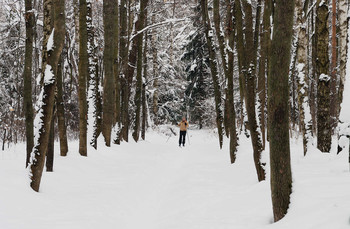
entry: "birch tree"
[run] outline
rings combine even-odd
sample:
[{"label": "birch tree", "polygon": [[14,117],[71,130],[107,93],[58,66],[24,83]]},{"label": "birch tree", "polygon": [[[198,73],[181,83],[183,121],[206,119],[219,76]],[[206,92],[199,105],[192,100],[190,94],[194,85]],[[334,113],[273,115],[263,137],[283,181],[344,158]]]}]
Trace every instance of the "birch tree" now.
[{"label": "birch tree", "polygon": [[317,148],[323,152],[329,152],[331,147],[331,132],[332,134],[330,123],[330,87],[329,64],[329,55],[328,51],[329,43],[328,18],[329,14],[328,3],[327,1],[318,0],[316,6],[316,69],[316,73],[318,78],[317,93]]}]

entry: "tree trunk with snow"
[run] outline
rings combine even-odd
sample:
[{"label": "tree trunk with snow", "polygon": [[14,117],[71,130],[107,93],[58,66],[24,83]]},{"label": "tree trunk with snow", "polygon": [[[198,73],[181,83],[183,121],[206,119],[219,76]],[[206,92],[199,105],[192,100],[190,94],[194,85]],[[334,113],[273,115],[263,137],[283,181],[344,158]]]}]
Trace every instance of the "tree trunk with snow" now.
[{"label": "tree trunk with snow", "polygon": [[[54,104],[55,92],[55,78],[57,71],[57,67],[64,44],[65,36],[65,14],[64,12],[65,0],[53,0],[54,10],[54,28],[50,37],[47,49],[47,64],[45,68],[42,93],[41,97],[39,101],[41,106],[36,118],[37,122],[37,130],[35,146],[31,154],[31,159],[29,167],[31,180],[30,185],[33,190],[38,192],[39,190],[41,179],[45,161],[46,152],[48,144]],[[51,26],[44,22],[44,27]],[[45,3],[50,0],[45,0],[44,3]]]},{"label": "tree trunk with snow", "polygon": [[290,195],[292,191],[292,179],[290,158],[289,131],[289,109],[288,105],[289,97],[289,69],[291,57],[291,44],[293,33],[293,26],[294,4],[294,0],[282,0],[276,2],[275,6],[273,38],[272,38],[270,58],[271,63],[268,84],[268,105],[270,148],[271,189],[274,218],[275,222],[283,218],[287,213],[290,202]]},{"label": "tree trunk with snow", "polygon": [[312,140],[312,124],[311,115],[308,98],[308,88],[307,65],[307,45],[306,20],[306,13],[304,9],[305,4],[305,0],[296,0],[297,24],[297,34],[298,38],[297,55],[297,82],[298,86],[297,91],[298,97],[298,101],[299,117],[301,130],[303,137],[303,141],[304,155],[306,155],[308,149],[308,145]]},{"label": "tree trunk with snow", "polygon": [[316,7],[316,53],[316,73],[318,78],[317,93],[317,148],[323,152],[329,152],[331,147],[331,137],[330,114],[330,88],[329,65],[329,55],[328,50],[329,42],[328,19],[329,13],[328,4],[326,1],[318,0]]},{"label": "tree trunk with snow", "polygon": [[94,31],[95,29],[93,25],[92,16],[92,5],[91,0],[87,0],[87,26],[88,58],[88,62],[89,66],[88,70],[89,80],[90,81],[88,93],[89,99],[88,113],[89,117],[89,127],[93,131],[89,131],[92,135],[90,140],[90,144],[97,150],[97,140],[102,130],[102,102],[101,93],[99,89],[100,83],[100,79],[98,73],[98,67],[96,53],[95,35]]},{"label": "tree trunk with snow", "polygon": [[228,39],[228,45],[230,49],[226,51],[228,55],[227,68],[227,104],[228,120],[230,140],[230,155],[231,163],[234,163],[236,159],[236,155],[238,143],[238,139],[236,129],[236,116],[234,104],[234,85],[233,81],[234,65],[234,32],[235,30],[233,21],[234,19],[233,11],[233,7],[234,1],[230,0],[226,0],[227,12],[226,35]]},{"label": "tree trunk with snow", "polygon": [[331,38],[331,69],[330,90],[330,104],[334,104],[330,107],[330,123],[333,134],[335,128],[336,128],[338,121],[337,122],[338,113],[337,115],[339,105],[338,104],[338,100],[337,85],[338,79],[337,59],[338,55],[337,50],[337,32],[336,34],[337,26],[337,7],[336,0],[332,0],[332,17],[331,22],[332,26],[331,27],[332,31]]},{"label": "tree trunk with snow", "polygon": [[222,106],[221,91],[219,81],[218,66],[216,58],[215,45],[213,39],[214,34],[212,29],[208,12],[208,4],[207,0],[201,0],[201,10],[204,26],[205,34],[207,42],[207,45],[209,53],[209,59],[212,78],[213,81],[215,99],[216,115],[216,122],[218,131],[220,148],[222,148],[223,142],[223,119]]},{"label": "tree trunk with snow", "polygon": [[252,144],[254,153],[254,159],[255,165],[257,172],[258,180],[261,181],[265,179],[265,172],[261,160],[261,154],[263,150],[260,130],[257,123],[256,114],[255,82],[255,67],[257,51],[254,47],[253,22],[252,8],[251,4],[246,0],[242,2],[244,8],[245,22],[245,30],[243,30],[243,13],[241,4],[239,0],[235,0],[235,15],[237,26],[237,49],[239,53],[239,63],[241,66],[240,68],[244,76],[244,82],[243,82],[245,90],[245,101],[248,118],[248,125],[251,137]]},{"label": "tree trunk with snow", "polygon": [[25,58],[23,78],[23,104],[25,115],[26,139],[26,167],[28,166],[30,158],[30,154],[34,145],[34,135],[33,130],[34,132],[33,116],[32,89],[32,73],[33,51],[33,47],[34,25],[35,21],[34,20],[34,12],[32,6],[32,0],[25,0],[25,20],[26,30],[25,53]]}]

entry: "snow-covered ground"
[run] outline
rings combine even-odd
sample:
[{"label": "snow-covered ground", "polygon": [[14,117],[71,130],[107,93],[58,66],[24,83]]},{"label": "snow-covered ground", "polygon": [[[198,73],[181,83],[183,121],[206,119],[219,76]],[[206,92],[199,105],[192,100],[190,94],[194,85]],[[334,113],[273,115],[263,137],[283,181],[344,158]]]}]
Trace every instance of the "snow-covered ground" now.
[{"label": "snow-covered ground", "polygon": [[78,152],[78,142],[71,142],[69,156],[65,158],[55,156],[54,173],[44,173],[40,193],[33,192],[28,185],[28,175],[24,168],[25,160],[25,146],[20,144],[0,153],[0,229],[139,229],[258,229],[262,228],[299,229],[335,229],[350,228],[350,175],[347,155],[325,154],[313,149],[308,156],[303,157],[301,141],[291,140],[292,144],[293,191],[289,213],[284,219],[277,223],[272,223],[272,211],[269,181],[257,183],[250,140],[240,136],[240,148],[236,164],[230,165],[227,143],[222,151],[218,149],[218,141],[214,133],[208,130],[191,130],[190,135],[190,143],[184,148],[178,148],[176,136],[171,138],[155,132],[148,133],[146,141],[105,147],[100,143],[98,152],[90,148],[88,158],[79,157]]}]

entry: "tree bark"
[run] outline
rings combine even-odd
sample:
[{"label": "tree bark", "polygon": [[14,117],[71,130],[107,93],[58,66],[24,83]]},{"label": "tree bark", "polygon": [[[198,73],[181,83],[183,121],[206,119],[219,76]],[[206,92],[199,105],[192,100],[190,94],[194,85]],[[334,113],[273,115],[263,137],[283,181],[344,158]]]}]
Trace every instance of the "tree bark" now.
[{"label": "tree bark", "polygon": [[112,127],[114,122],[115,98],[115,82],[114,69],[115,35],[115,28],[116,30],[115,21],[115,9],[114,5],[116,0],[104,0],[103,3],[103,10],[104,32],[104,40],[105,42],[103,59],[104,61],[104,82],[103,105],[102,133],[104,137],[106,146],[111,146],[111,137]]},{"label": "tree bark", "polygon": [[93,18],[92,11],[92,5],[91,0],[87,1],[87,32],[88,40],[87,38],[88,46],[88,60],[89,66],[88,70],[89,80],[90,81],[89,85],[88,100],[89,98],[88,108],[88,112],[90,123],[93,122],[91,127],[93,131],[89,131],[93,136],[89,136],[90,140],[90,144],[97,150],[97,140],[101,132],[102,120],[102,104],[101,93],[99,89],[100,83],[98,72],[98,67],[96,53],[96,45],[94,41],[95,37],[94,31],[95,29],[93,25],[92,16]]},{"label": "tree bark", "polygon": [[79,0],[79,42],[80,40],[79,47],[79,63],[78,90],[79,112],[79,152],[81,156],[87,156],[87,98],[86,94],[87,88],[88,70],[89,62],[88,64],[87,41],[87,4],[86,0]]},{"label": "tree bark", "polygon": [[28,165],[30,160],[30,156],[32,149],[34,145],[34,130],[33,117],[32,90],[32,72],[33,50],[34,23],[34,12],[32,6],[32,0],[25,0],[25,16],[26,30],[25,53],[25,58],[23,80],[23,104],[25,115],[26,139],[26,168]]},{"label": "tree bark", "polygon": [[317,0],[316,17],[316,73],[318,78],[317,93],[317,148],[323,152],[329,152],[331,147],[331,137],[330,114],[330,88],[329,65],[329,60],[328,47],[329,43],[328,18],[329,14],[328,3],[325,1]]},{"label": "tree bark", "polygon": [[309,95],[308,85],[309,83],[307,75],[307,47],[308,43],[306,29],[306,25],[305,6],[305,0],[296,0],[297,22],[298,45],[297,48],[297,82],[298,86],[297,90],[298,98],[298,103],[300,126],[303,137],[303,143],[304,155],[306,155],[308,149],[308,145],[312,142],[312,126],[311,113],[309,104],[308,93]]},{"label": "tree bark", "polygon": [[236,116],[234,104],[234,86],[233,82],[234,62],[234,52],[233,54],[234,46],[234,22],[233,7],[234,1],[230,0],[226,0],[227,12],[227,17],[226,36],[228,39],[228,45],[230,48],[230,50],[227,50],[228,57],[227,66],[227,103],[228,119],[228,123],[230,139],[230,155],[231,163],[234,163],[236,159],[236,155],[238,143],[238,140],[236,128]]},{"label": "tree bark", "polygon": [[335,128],[336,128],[338,121],[337,122],[338,113],[337,115],[339,104],[338,106],[337,80],[337,48],[337,32],[336,34],[337,26],[337,7],[336,0],[332,0],[332,22],[331,49],[331,70],[330,91],[330,104],[332,104],[332,106],[330,106],[330,123],[333,134]]},{"label": "tree bark", "polygon": [[[141,119],[142,95],[142,85],[143,55],[143,33],[138,34],[134,39],[137,39],[137,72],[136,81],[137,79],[136,86],[136,92],[134,100],[136,106],[135,117],[135,123],[134,128],[133,137],[136,142],[139,140],[140,129]],[[140,31],[144,28],[145,16],[145,9],[147,6],[148,0],[143,0],[145,1],[140,1],[140,5],[139,24],[138,28],[136,32]]]},{"label": "tree bark", "polygon": [[294,0],[283,0],[275,2],[274,27],[273,36],[271,45],[270,64],[271,62],[268,84],[268,113],[269,119],[270,157],[271,179],[271,190],[274,218],[275,222],[283,218],[287,212],[290,201],[290,195],[292,191],[292,179],[290,159],[289,130],[289,114],[288,110],[289,92],[288,76],[291,57],[291,44],[293,33],[293,24],[294,4]]},{"label": "tree bark", "polygon": [[261,27],[260,50],[259,66],[258,79],[258,86],[257,91],[259,103],[260,107],[258,107],[259,111],[258,112],[260,126],[262,137],[262,146],[265,150],[266,134],[266,125],[265,127],[266,120],[266,116],[265,112],[266,106],[266,97],[267,93],[266,86],[266,79],[268,68],[268,50],[271,33],[270,35],[270,21],[271,11],[269,2],[265,0],[264,7],[263,18],[263,22]]},{"label": "tree bark", "polygon": [[255,90],[255,67],[257,51],[254,47],[253,22],[252,13],[252,7],[250,3],[245,0],[243,2],[245,18],[245,29],[243,33],[243,20],[242,22],[243,14],[241,4],[239,0],[235,0],[235,16],[237,24],[237,45],[240,68],[242,73],[244,77],[244,82],[242,82],[245,86],[245,101],[248,119],[248,127],[251,135],[251,139],[254,153],[254,159],[255,165],[257,172],[258,180],[261,181],[265,179],[265,172],[263,167],[263,163],[260,161],[261,157],[261,154],[263,150],[260,132],[256,117]]},{"label": "tree bark", "polygon": [[221,92],[219,83],[218,64],[217,64],[215,48],[213,40],[213,30],[211,29],[211,25],[209,16],[208,11],[208,4],[207,0],[201,0],[201,9],[204,26],[205,33],[209,55],[209,59],[212,78],[212,83],[213,81],[215,99],[216,115],[216,122],[218,131],[220,148],[222,148],[223,142],[223,120],[222,105]]},{"label": "tree bark", "polygon": [[[155,125],[158,125],[158,77],[157,79],[158,73],[158,62],[157,47],[156,43],[157,39],[157,31],[155,27],[152,31],[152,37],[151,41],[152,51],[153,73],[154,80],[153,83],[153,87],[154,91],[153,96],[153,105],[152,103],[154,118]],[[152,17],[152,24],[155,24],[156,22],[155,18],[155,14],[153,14]]]},{"label": "tree bark", "polygon": [[[144,141],[147,127],[147,118],[148,114],[147,109],[148,108],[147,104],[146,89],[147,85],[146,84],[148,76],[147,56],[148,46],[148,35],[146,32],[145,37],[145,41],[143,55],[143,77],[144,81],[142,83],[142,113],[141,132],[141,137]],[[148,11],[146,9],[146,14],[145,27],[147,27],[147,16]]]},{"label": "tree bark", "polygon": [[[39,190],[45,159],[48,143],[52,117],[55,93],[55,78],[57,71],[57,67],[64,44],[65,36],[65,14],[64,12],[65,0],[53,0],[54,10],[54,29],[52,32],[51,36],[53,36],[53,47],[46,52],[48,52],[47,59],[47,66],[45,66],[44,87],[43,85],[41,100],[41,107],[37,115],[37,119],[39,119],[38,134],[37,141],[31,155],[30,168],[30,178],[31,180],[30,185],[33,190],[38,192]],[[50,25],[44,23],[44,28]],[[50,0],[44,0],[45,3]]]},{"label": "tree bark", "polygon": [[339,116],[340,112],[340,108],[341,110],[340,104],[342,103],[343,99],[344,84],[346,75],[347,52],[348,28],[348,1],[346,0],[339,0],[339,13],[338,11],[339,19],[339,55],[340,63],[339,68],[340,80],[338,92],[338,111],[337,113]]},{"label": "tree bark", "polygon": [[[54,154],[54,140],[55,136],[54,125],[55,122],[53,121],[55,120],[54,115],[55,111],[54,111],[53,110],[53,115],[51,123],[50,131],[49,140],[47,151],[46,160],[46,171],[49,172],[53,172]],[[54,109],[55,110],[55,107]]]},{"label": "tree bark", "polygon": [[124,125],[126,121],[126,112],[125,114],[126,103],[128,103],[127,94],[128,82],[126,77],[126,73],[128,64],[128,28],[127,5],[127,0],[121,0],[120,7],[120,42],[119,46],[120,58],[120,75],[119,75],[121,91],[121,108],[120,115],[121,129],[119,134],[116,140],[117,143],[123,140],[128,140],[128,136],[126,136],[125,129]]},{"label": "tree bark", "polygon": [[57,91],[56,98],[57,116],[58,128],[60,144],[60,155],[63,156],[67,156],[68,150],[67,136],[65,116],[64,104],[63,97],[63,80],[62,67],[63,69],[62,62],[62,57],[60,57],[59,63],[57,67],[57,74],[56,85]]}]

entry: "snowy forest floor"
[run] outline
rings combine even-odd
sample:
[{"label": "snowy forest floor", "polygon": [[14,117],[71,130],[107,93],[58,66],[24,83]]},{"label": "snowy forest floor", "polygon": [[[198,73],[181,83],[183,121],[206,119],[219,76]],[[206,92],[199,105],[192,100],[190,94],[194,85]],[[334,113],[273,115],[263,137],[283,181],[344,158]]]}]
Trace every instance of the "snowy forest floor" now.
[{"label": "snowy forest floor", "polygon": [[[78,155],[78,142],[70,142],[70,153],[66,158],[55,156],[54,173],[44,173],[40,193],[35,193],[29,188],[27,172],[24,168],[25,158],[25,144],[19,144],[0,153],[0,229],[97,229],[110,229],[114,228],[129,229],[141,228],[146,229],[258,229],[262,228],[339,229],[350,227],[350,176],[347,155],[323,154],[314,149],[305,157],[303,156],[301,140],[291,140],[291,150],[293,177],[293,191],[289,213],[284,219],[277,223],[272,224],[272,210],[269,180],[257,183],[250,139],[240,135],[240,146],[236,163],[230,165],[227,140],[222,151],[218,146],[218,141],[214,132],[209,130],[190,130],[190,143],[183,148],[178,148],[177,137],[171,137],[167,143],[168,137],[155,131],[149,132],[146,141],[125,143],[107,148],[100,143],[98,151],[90,149],[87,159]],[[269,178],[269,169],[267,164],[267,175]]]}]

